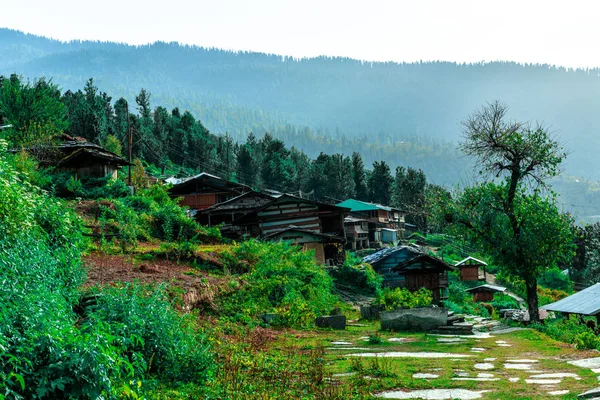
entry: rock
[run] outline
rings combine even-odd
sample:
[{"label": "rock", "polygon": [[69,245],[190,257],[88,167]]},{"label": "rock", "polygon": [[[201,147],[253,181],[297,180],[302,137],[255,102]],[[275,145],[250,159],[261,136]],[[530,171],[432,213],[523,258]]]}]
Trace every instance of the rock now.
[{"label": "rock", "polygon": [[315,323],[317,327],[324,328],[331,328],[337,330],[344,330],[346,326],[346,317],[343,315],[338,315],[334,316],[323,316],[315,318]]},{"label": "rock", "polygon": [[579,397],[577,398],[586,399],[600,398],[600,387],[597,388],[593,389],[592,389],[577,396]]},{"label": "rock", "polygon": [[143,273],[152,274],[159,274],[160,272],[157,266],[150,266],[146,264],[141,264],[139,267],[139,271]]},{"label": "rock", "polygon": [[441,326],[446,326],[448,318],[448,309],[440,307],[420,307],[422,308],[405,309],[401,309],[388,312],[380,312],[381,329],[385,330],[404,331],[429,331]]},{"label": "rock", "polygon": [[266,313],[259,316],[265,323],[270,324],[276,319],[279,315],[275,313]]},{"label": "rock", "polygon": [[375,320],[379,318],[379,313],[383,310],[382,307],[378,306],[370,305],[372,306],[361,306],[360,309],[361,318],[365,319],[366,320]]}]

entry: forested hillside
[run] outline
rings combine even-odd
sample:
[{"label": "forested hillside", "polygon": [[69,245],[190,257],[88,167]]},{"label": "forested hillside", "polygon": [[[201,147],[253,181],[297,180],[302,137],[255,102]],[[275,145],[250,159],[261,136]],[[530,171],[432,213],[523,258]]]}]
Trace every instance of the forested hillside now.
[{"label": "forested hillside", "polygon": [[447,167],[445,162],[458,156],[452,145],[460,136],[459,123],[467,114],[487,101],[498,99],[511,105],[511,114],[515,119],[543,121],[560,134],[573,154],[566,167],[570,174],[593,178],[600,177],[595,159],[589,149],[600,144],[595,133],[597,122],[596,111],[600,105],[595,95],[600,87],[597,70],[575,71],[541,65],[519,65],[512,63],[461,65],[449,63],[420,63],[416,64],[372,63],[340,58],[321,58],[298,60],[257,53],[240,53],[163,43],[137,47],[122,44],[91,42],[63,43],[8,30],[0,30],[0,73],[7,75],[14,72],[31,77],[50,76],[65,89],[79,89],[90,76],[111,96],[123,96],[131,102],[142,87],[152,93],[153,104],[188,109],[214,133],[228,133],[235,138],[245,137],[252,130],[259,138],[266,131],[315,157],[320,151],[349,153],[360,149],[367,163],[384,158],[392,165],[410,165],[424,169],[435,182],[452,184],[464,175]]}]

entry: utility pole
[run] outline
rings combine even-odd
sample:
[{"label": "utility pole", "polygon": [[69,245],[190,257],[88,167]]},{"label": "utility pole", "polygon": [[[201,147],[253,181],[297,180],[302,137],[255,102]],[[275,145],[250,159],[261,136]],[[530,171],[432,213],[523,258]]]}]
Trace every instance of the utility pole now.
[{"label": "utility pole", "polygon": [[132,136],[130,126],[130,118],[128,108],[128,102],[126,102],[127,108],[126,112],[127,122],[128,145],[128,160],[129,164],[128,169],[128,182],[129,186],[132,186],[131,168],[132,156]]}]

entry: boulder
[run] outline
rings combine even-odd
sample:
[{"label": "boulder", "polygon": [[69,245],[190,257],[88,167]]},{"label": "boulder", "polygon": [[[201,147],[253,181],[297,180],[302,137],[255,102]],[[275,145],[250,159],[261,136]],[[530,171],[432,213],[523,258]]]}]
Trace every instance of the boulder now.
[{"label": "boulder", "polygon": [[315,326],[322,328],[331,328],[337,330],[344,330],[346,326],[346,317],[343,315],[336,315],[334,316],[320,316],[315,319]]},{"label": "boulder", "polygon": [[404,309],[400,309],[388,312],[380,312],[381,330],[407,331],[430,331],[442,326],[446,326],[448,319],[448,309],[441,307],[419,307],[421,308]]},{"label": "boulder", "polygon": [[593,399],[600,398],[600,387],[594,389],[592,389],[578,395],[578,398],[585,399]]},{"label": "boulder", "polygon": [[361,306],[360,309],[361,318],[365,319],[366,320],[375,320],[379,318],[379,314],[383,309],[383,307],[371,305],[372,306]]}]

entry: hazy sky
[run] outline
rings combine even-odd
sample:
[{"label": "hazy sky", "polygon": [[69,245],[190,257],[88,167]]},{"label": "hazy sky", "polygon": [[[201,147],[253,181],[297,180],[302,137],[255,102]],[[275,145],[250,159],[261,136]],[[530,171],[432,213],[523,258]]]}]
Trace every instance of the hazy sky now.
[{"label": "hazy sky", "polygon": [[194,1],[110,0],[2,0],[0,25],[62,40],[93,39],[143,44],[160,40],[239,50],[251,50],[302,57],[321,55],[345,56],[368,60],[414,61],[422,60],[475,61],[505,60],[554,64],[575,67],[600,66],[600,1],[511,0],[494,1],[442,0],[319,0],[288,1],[284,0],[198,0]]}]

